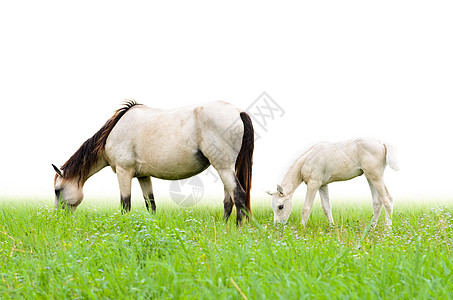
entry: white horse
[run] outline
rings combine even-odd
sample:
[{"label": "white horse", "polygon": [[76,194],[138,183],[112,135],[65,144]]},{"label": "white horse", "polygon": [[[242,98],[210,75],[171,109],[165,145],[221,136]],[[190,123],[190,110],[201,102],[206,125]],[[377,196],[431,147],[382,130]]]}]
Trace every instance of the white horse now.
[{"label": "white horse", "polygon": [[105,167],[110,166],[117,175],[120,191],[122,210],[129,211],[131,207],[131,181],[134,176],[139,180],[148,211],[150,204],[153,211],[156,209],[150,176],[168,180],[178,180],[193,176],[201,172],[211,165],[217,170],[224,185],[224,216],[227,221],[235,204],[237,211],[237,222],[240,223],[245,211],[251,214],[250,196],[252,168],[252,159],[254,144],[254,132],[252,123],[248,114],[228,103],[219,101],[198,105],[168,110],[154,109],[130,100],[111,117],[95,135],[86,141],[60,169],[53,165],[56,172],[54,184],[55,188],[55,204],[74,211],[83,199],[83,186],[87,179]]},{"label": "white horse", "polygon": [[359,138],[357,139],[334,143],[321,143],[313,146],[296,160],[287,172],[281,184],[277,186],[277,192],[268,192],[272,197],[272,208],[274,212],[274,223],[285,223],[289,217],[292,207],[292,197],[297,187],[303,182],[308,186],[302,212],[302,225],[306,224],[310,214],[315,196],[318,190],[320,195],[323,210],[329,222],[334,223],[329,199],[328,184],[332,182],[348,180],[361,175],[365,174],[371,190],[373,206],[373,214],[372,225],[376,226],[383,204],[386,211],[386,225],[390,226],[392,222],[393,200],[384,183],[383,176],[384,170],[387,164],[394,170],[398,170],[395,153],[391,146],[369,138]]}]

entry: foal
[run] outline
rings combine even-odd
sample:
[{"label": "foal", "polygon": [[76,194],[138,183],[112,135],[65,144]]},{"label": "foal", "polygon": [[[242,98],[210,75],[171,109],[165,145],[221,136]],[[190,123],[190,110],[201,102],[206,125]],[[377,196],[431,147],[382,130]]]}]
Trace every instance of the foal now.
[{"label": "foal", "polygon": [[334,223],[332,216],[328,190],[328,183],[347,180],[365,174],[372,194],[373,212],[372,226],[376,226],[383,204],[386,211],[386,225],[391,226],[392,222],[393,200],[386,187],[383,180],[384,170],[387,164],[394,170],[398,170],[395,154],[391,146],[370,138],[359,138],[357,139],[334,143],[320,143],[313,146],[296,160],[287,172],[281,184],[277,186],[277,192],[267,192],[273,196],[272,205],[275,223],[286,223],[292,208],[292,197],[297,187],[303,182],[308,186],[302,212],[302,224],[305,225],[309,217],[315,196],[318,190],[320,195],[323,210],[330,223]]}]

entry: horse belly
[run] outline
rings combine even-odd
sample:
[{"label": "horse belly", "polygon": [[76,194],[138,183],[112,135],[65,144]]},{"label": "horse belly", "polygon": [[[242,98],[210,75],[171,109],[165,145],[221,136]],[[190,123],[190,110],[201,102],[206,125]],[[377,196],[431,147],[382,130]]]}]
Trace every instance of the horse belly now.
[{"label": "horse belly", "polygon": [[178,151],[174,149],[170,152],[162,151],[153,151],[151,155],[143,157],[138,156],[136,166],[136,177],[145,176],[150,176],[161,179],[168,180],[176,180],[188,178],[198,174],[205,170],[210,164],[208,159],[197,149],[190,151]]},{"label": "horse belly", "polygon": [[326,173],[330,175],[326,179],[326,184],[337,181],[345,181],[354,178],[363,174],[363,172],[359,164],[358,165],[358,160],[354,157],[352,158],[341,156],[336,158],[331,165],[332,166],[327,168],[331,171]]},{"label": "horse belly", "polygon": [[326,184],[337,181],[345,181],[354,178],[363,174],[363,172],[361,169],[353,168],[355,169],[351,169],[341,170],[341,172],[332,172],[332,173],[326,181]]}]

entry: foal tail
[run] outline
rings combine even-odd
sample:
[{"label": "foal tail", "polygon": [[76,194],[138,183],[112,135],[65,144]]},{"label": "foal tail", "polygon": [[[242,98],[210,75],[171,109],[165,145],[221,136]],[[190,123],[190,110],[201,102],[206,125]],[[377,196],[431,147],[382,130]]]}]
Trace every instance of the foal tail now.
[{"label": "foal tail", "polygon": [[244,126],[244,130],[241,148],[236,161],[236,175],[245,192],[245,204],[249,214],[252,215],[251,206],[250,195],[252,176],[252,160],[254,148],[254,130],[252,122],[249,115],[245,112],[241,112],[240,115]]},{"label": "foal tail", "polygon": [[386,154],[386,162],[389,167],[396,171],[400,170],[399,169],[399,165],[398,167],[396,152],[393,146],[385,143],[383,144]]}]

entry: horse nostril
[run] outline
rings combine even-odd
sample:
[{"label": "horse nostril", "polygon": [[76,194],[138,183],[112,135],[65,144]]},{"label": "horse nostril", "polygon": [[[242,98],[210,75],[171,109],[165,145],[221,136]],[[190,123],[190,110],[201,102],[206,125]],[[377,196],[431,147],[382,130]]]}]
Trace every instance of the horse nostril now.
[{"label": "horse nostril", "polygon": [[279,205],[278,208],[280,210],[282,210],[284,207],[283,203],[282,205]]}]

